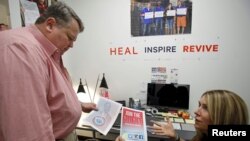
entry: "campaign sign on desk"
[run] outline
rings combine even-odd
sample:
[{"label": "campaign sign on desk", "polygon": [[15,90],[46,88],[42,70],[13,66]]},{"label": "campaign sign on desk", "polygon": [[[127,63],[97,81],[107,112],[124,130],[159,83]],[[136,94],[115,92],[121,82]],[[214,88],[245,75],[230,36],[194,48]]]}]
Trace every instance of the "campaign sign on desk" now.
[{"label": "campaign sign on desk", "polygon": [[145,112],[140,110],[133,109],[125,107],[122,108],[121,119],[121,125],[120,134],[124,140],[125,139],[127,141],[147,141],[147,134],[146,123]]}]

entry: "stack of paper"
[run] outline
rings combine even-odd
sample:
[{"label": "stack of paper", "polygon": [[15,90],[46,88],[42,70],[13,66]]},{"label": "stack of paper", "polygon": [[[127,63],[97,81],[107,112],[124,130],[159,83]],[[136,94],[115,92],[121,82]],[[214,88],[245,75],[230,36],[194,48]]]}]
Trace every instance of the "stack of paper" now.
[{"label": "stack of paper", "polygon": [[184,122],[183,118],[174,118],[174,122],[180,123],[184,123]]},{"label": "stack of paper", "polygon": [[196,131],[194,125],[192,124],[181,124],[182,130],[191,131]]},{"label": "stack of paper", "polygon": [[190,124],[195,124],[195,123],[194,119],[185,119],[185,123]]}]

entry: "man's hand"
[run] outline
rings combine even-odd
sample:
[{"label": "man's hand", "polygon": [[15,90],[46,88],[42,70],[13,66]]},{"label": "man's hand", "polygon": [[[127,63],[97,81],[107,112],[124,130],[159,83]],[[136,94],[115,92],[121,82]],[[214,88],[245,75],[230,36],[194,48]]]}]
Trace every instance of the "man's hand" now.
[{"label": "man's hand", "polygon": [[96,110],[97,111],[98,110],[95,103],[81,103],[82,111],[86,113],[88,113],[92,111],[92,110]]}]

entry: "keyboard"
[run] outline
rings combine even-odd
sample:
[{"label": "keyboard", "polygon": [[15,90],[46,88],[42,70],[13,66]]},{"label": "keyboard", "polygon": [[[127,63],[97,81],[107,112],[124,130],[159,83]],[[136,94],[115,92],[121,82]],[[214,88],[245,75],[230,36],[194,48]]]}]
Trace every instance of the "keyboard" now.
[{"label": "keyboard", "polygon": [[158,106],[160,107],[155,107],[158,111],[159,112],[168,112],[168,108],[166,107],[162,107]]}]

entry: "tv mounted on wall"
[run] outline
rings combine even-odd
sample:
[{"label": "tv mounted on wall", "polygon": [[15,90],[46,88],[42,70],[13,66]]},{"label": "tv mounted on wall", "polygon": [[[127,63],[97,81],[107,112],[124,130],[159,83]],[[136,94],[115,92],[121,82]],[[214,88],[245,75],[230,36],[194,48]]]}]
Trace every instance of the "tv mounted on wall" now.
[{"label": "tv mounted on wall", "polygon": [[152,83],[148,83],[147,88],[147,106],[149,106],[157,108],[177,109],[181,109],[188,110],[189,108],[189,103],[190,89],[190,85],[182,84],[162,84]]}]

